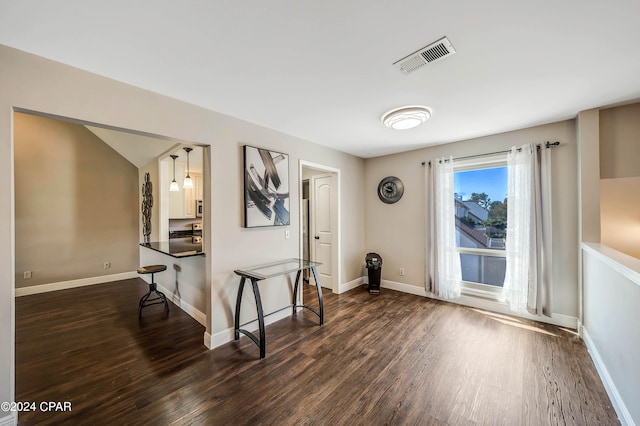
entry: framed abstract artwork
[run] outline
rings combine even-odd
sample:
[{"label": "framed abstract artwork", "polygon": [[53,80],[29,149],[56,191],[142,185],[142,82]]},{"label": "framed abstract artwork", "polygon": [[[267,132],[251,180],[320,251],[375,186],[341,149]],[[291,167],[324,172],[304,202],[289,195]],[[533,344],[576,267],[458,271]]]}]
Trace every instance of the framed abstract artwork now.
[{"label": "framed abstract artwork", "polygon": [[244,150],[244,226],[248,228],[274,226],[285,226],[290,225],[289,169],[289,156],[286,154],[245,145]]}]

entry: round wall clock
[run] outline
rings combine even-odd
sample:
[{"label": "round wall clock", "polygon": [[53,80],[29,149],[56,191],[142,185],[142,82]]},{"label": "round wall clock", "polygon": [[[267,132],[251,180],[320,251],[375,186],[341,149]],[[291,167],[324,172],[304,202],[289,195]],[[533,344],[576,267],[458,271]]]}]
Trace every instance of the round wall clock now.
[{"label": "round wall clock", "polygon": [[389,176],[381,180],[378,186],[378,195],[381,201],[388,204],[393,204],[400,200],[403,194],[404,190],[404,186],[402,182],[399,178],[393,176]]}]

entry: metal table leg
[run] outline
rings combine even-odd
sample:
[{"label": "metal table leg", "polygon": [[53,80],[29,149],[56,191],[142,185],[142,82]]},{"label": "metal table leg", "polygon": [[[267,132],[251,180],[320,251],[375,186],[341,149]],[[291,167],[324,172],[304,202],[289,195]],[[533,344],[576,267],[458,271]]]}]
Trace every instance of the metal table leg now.
[{"label": "metal table leg", "polygon": [[234,323],[234,340],[238,340],[240,336],[240,310],[244,286],[246,278],[242,277],[240,281],[236,302],[235,316]]},{"label": "metal table leg", "polygon": [[317,267],[313,266],[311,268],[314,278],[316,285],[318,297],[319,307],[319,311],[320,325],[323,325],[324,321],[324,312],[323,305],[322,292],[321,288],[320,281],[317,274],[316,268]]},{"label": "metal table leg", "polygon": [[259,327],[259,338],[252,333],[246,330],[240,328],[240,311],[243,292],[246,277],[242,277],[239,285],[237,298],[236,301],[236,309],[234,319],[234,340],[238,340],[241,332],[249,337],[260,349],[260,358],[265,358],[266,352],[266,339],[264,319],[264,315],[257,279],[251,279],[252,288],[254,295],[256,304]]},{"label": "metal table leg", "polygon": [[258,317],[259,327],[259,340],[260,354],[260,358],[265,358],[266,352],[266,341],[264,319],[264,315],[260,295],[258,285],[258,281],[254,279],[251,279],[254,294],[256,303]]},{"label": "metal table leg", "polygon": [[296,313],[296,307],[298,307],[297,300],[297,296],[299,285],[299,281],[301,274],[301,273],[300,269],[297,273],[295,281],[293,294],[292,301],[292,314],[295,315]]}]

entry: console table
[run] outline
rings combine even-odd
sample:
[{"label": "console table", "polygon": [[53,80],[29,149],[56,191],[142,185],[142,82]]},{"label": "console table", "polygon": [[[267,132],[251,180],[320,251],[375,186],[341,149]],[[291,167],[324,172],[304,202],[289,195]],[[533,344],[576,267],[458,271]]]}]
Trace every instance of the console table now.
[{"label": "console table", "polygon": [[[297,307],[305,308],[316,314],[319,318],[319,325],[323,325],[324,321],[324,312],[323,307],[322,292],[316,269],[321,263],[314,262],[301,259],[294,258],[234,271],[241,278],[236,301],[236,306],[234,324],[235,340],[239,339],[241,333],[247,335],[260,349],[260,358],[265,358],[266,348],[264,317],[292,307],[292,314],[295,315]],[[274,277],[289,274],[297,271],[293,293],[292,304],[269,314],[264,314],[261,301],[258,283],[259,281]],[[244,285],[247,279],[251,280],[257,310],[259,329],[259,338],[247,330],[240,328],[249,323],[240,324],[240,309],[242,300]],[[297,304],[297,296],[301,273],[304,269],[311,269],[316,284],[319,306],[319,312],[309,306]]]}]

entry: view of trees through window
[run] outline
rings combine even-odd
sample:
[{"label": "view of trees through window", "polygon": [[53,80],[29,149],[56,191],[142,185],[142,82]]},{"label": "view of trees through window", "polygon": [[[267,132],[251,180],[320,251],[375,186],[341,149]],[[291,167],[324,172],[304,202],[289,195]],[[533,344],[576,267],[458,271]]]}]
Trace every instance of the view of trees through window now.
[{"label": "view of trees through window", "polygon": [[456,229],[456,239],[461,261],[463,281],[499,287],[503,286],[506,267],[506,259],[504,255],[506,240],[507,212],[507,166],[502,166],[459,171],[454,174]]}]

